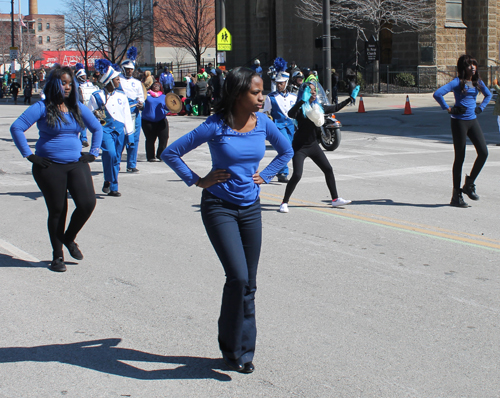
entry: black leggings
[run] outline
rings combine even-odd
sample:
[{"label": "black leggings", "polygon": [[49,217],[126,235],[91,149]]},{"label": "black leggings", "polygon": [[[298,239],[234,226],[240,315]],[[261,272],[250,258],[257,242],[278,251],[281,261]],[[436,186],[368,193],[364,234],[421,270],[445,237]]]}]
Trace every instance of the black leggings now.
[{"label": "black leggings", "polygon": [[[54,258],[59,257],[63,257],[63,243],[70,243],[74,241],[78,233],[86,222],[90,217],[96,205],[96,198],[90,168],[88,163],[76,162],[75,163],[63,164],[54,163],[45,169],[34,164],[32,170],[33,176],[44,197],[48,210],[48,229],[53,251]],[[69,191],[76,206],[67,229],[65,233],[66,218],[68,205],[67,202],[67,191]]]},{"label": "black leggings", "polygon": [[142,127],[145,137],[145,142],[146,156],[148,161],[155,160],[155,143],[158,138],[158,148],[156,152],[156,158],[160,159],[161,154],[166,147],[168,142],[169,134],[169,126],[168,122],[166,118],[156,122],[149,121],[142,118]]},{"label": "black leggings", "polygon": [[453,174],[453,188],[460,189],[461,181],[462,169],[465,158],[466,150],[466,138],[468,137],[473,144],[477,153],[477,157],[470,173],[470,176],[473,181],[476,179],[485,163],[488,156],[488,151],[483,133],[477,119],[469,120],[461,120],[451,118],[451,126],[453,141],[455,156],[452,172]]},{"label": "black leggings", "polygon": [[326,182],[332,198],[332,200],[337,199],[338,195],[333,170],[326,156],[319,146],[317,142],[312,143],[312,144],[304,146],[295,152],[292,160],[293,168],[293,172],[292,176],[287,184],[283,201],[284,203],[288,203],[291,196],[302,176],[304,162],[307,157],[310,157],[313,161],[321,170],[324,173]]}]

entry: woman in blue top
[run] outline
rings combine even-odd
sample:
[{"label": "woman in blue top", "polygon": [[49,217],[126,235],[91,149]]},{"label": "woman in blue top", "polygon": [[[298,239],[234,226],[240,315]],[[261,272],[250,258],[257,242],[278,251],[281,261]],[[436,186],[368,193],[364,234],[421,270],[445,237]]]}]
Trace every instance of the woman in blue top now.
[{"label": "woman in blue top", "polygon": [[[11,126],[11,133],[15,143],[23,156],[33,163],[32,170],[33,176],[45,199],[48,210],[48,229],[53,251],[53,259],[49,268],[54,271],[62,272],[66,270],[63,254],[63,243],[73,258],[80,260],[84,258],[74,239],[91,215],[96,203],[95,193],[89,163],[94,161],[99,154],[99,150],[102,140],[102,126],[87,107],[80,103],[74,81],[73,73],[70,68],[57,66],[50,74],[44,87],[45,99],[29,107]],[[82,147],[78,134],[86,126],[93,134],[90,153],[81,153]],[[39,130],[39,138],[35,147],[35,155],[31,151],[24,133],[36,122]],[[67,209],[67,191],[69,191],[76,207],[71,217],[71,221],[65,231]]]},{"label": "woman in blue top", "polygon": [[[259,112],[263,104],[263,82],[257,73],[248,68],[237,67],[228,74],[222,89],[222,98],[215,108],[215,113],[201,125],[166,148],[161,157],[188,186],[195,185],[203,189],[201,203],[201,215],[209,238],[223,266],[226,276],[219,322],[219,344],[224,361],[231,369],[244,373],[251,373],[254,369],[253,360],[256,336],[255,309],[254,300],[256,288],[256,276],[261,247],[262,226],[259,196],[260,184],[269,182],[292,157],[293,151],[289,142],[277,129],[272,121],[264,114]],[[204,177],[200,177],[185,164],[180,157],[204,143],[208,143],[212,159],[212,170]],[[266,150],[266,140],[270,142],[279,154],[259,173],[258,168]]]},{"label": "woman in blue top", "polygon": [[[165,95],[161,91],[161,85],[158,81],[152,84],[152,86],[148,93],[142,112],[142,127],[145,137],[145,141],[146,157],[149,162],[161,161],[161,154],[165,148],[166,148],[169,136],[169,128],[168,121],[166,117],[168,110],[165,104]],[[155,143],[158,138],[158,148],[155,156]]]},{"label": "woman in blue top", "polygon": [[[475,181],[486,161],[488,152],[483,133],[477,119],[477,115],[483,111],[493,96],[481,79],[480,81],[476,60],[469,55],[462,55],[457,62],[458,77],[440,88],[434,93],[434,97],[444,110],[451,114],[451,126],[455,156],[453,167],[453,192],[450,205],[457,207],[469,207],[463,198],[462,191],[473,200],[480,200],[475,191]],[[463,163],[465,159],[467,136],[471,140],[477,152],[477,156],[469,176],[466,175],[464,187],[460,188]],[[453,107],[447,105],[443,95],[453,91],[455,98],[455,103]],[[476,98],[480,91],[485,97],[480,105],[476,106]]]}]

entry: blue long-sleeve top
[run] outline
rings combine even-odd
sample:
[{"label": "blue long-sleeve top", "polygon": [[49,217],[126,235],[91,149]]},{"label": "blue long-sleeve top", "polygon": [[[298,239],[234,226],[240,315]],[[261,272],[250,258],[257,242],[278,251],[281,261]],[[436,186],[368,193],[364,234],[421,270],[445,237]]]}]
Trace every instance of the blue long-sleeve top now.
[{"label": "blue long-sleeve top", "polygon": [[449,108],[443,96],[453,91],[455,99],[455,103],[454,106],[459,106],[466,107],[466,112],[463,114],[455,115],[451,114],[451,118],[463,120],[472,120],[476,118],[475,110],[476,106],[476,97],[480,91],[485,97],[479,107],[484,110],[493,96],[482,80],[478,81],[477,87],[471,87],[466,84],[464,90],[461,89],[460,84],[460,79],[457,77],[447,84],[439,88],[433,95],[434,99],[438,102],[443,110],[447,110]]},{"label": "blue long-sleeve top", "polygon": [[212,158],[212,170],[219,169],[225,169],[231,176],[227,181],[213,185],[206,190],[219,198],[240,206],[247,206],[252,204],[258,199],[260,192],[260,186],[253,181],[253,176],[257,171],[266,151],[266,140],[270,142],[278,153],[271,163],[260,172],[260,176],[267,183],[281,170],[293,156],[293,151],[287,138],[281,134],[274,124],[265,114],[256,112],[257,122],[254,129],[246,133],[239,133],[233,130],[225,124],[220,114],[216,114],[206,119],[206,121],[194,130],[180,138],[166,148],[161,155],[162,158],[188,186],[196,183],[200,177],[184,163],[181,157],[207,141]]},{"label": "blue long-sleeve top", "polygon": [[[29,107],[11,126],[10,131],[16,146],[24,157],[29,157],[32,153],[24,133],[36,122],[39,130],[39,138],[36,143],[35,150],[35,155],[47,158],[56,163],[64,164],[77,162],[81,156],[82,146],[79,138],[79,134],[82,129],[73,117],[71,113],[63,113],[67,123],[62,123],[54,128],[48,126],[46,118],[46,106],[44,101],[40,101]],[[97,157],[102,143],[103,130],[99,122],[89,109],[85,105],[78,103],[84,123],[92,133],[92,143],[89,153]]]},{"label": "blue long-sleeve top", "polygon": [[158,97],[154,97],[150,95],[148,95],[144,104],[144,107],[142,111],[142,119],[152,122],[157,122],[165,118],[168,112],[168,110],[165,104],[165,95],[163,94]]}]

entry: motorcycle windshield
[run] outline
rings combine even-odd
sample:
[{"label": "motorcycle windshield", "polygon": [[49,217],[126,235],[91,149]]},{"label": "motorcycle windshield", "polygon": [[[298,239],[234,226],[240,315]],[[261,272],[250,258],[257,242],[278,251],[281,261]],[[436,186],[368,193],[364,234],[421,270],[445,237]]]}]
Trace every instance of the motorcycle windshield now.
[{"label": "motorcycle windshield", "polygon": [[331,105],[331,102],[329,101],[325,91],[322,86],[318,81],[314,80],[311,81],[306,83],[304,83],[301,85],[297,94],[297,98],[302,98],[302,94],[306,86],[311,84],[315,86],[316,88],[317,97],[317,101],[322,105]]}]

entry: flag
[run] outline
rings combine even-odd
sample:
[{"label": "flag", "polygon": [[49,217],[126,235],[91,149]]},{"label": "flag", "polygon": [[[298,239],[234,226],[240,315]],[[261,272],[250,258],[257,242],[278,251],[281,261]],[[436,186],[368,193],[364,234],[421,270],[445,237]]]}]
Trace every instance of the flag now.
[{"label": "flag", "polygon": [[19,17],[19,21],[22,26],[27,28],[27,26],[22,19],[20,15]]}]

